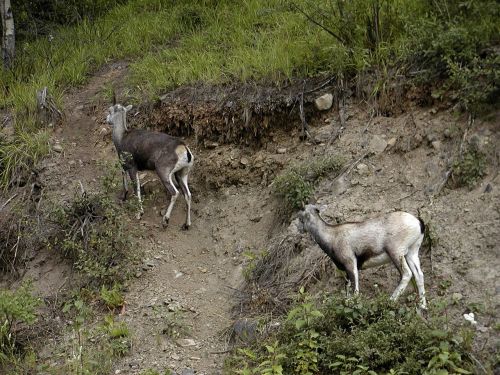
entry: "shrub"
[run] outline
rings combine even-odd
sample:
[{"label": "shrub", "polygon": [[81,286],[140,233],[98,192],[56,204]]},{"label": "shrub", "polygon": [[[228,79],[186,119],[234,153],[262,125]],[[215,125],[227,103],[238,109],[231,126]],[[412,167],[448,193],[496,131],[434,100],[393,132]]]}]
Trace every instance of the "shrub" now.
[{"label": "shrub", "polygon": [[486,157],[482,152],[471,146],[464,154],[461,159],[456,161],[453,165],[452,172],[452,181],[455,187],[461,187],[465,186],[471,189],[476,185],[479,180],[485,176],[486,172]]},{"label": "shrub", "polygon": [[287,206],[292,209],[298,209],[302,207],[312,195],[314,191],[313,184],[320,178],[328,174],[339,172],[344,162],[342,158],[334,156],[327,156],[314,159],[300,165],[296,165],[289,168],[275,178],[273,182],[273,189],[275,194],[283,199]]},{"label": "shrub", "polygon": [[[473,365],[467,354],[471,349],[471,338],[469,330],[462,331],[443,328],[442,314],[437,308],[431,310],[428,320],[422,319],[413,307],[408,307],[392,302],[384,294],[374,299],[359,297],[347,299],[336,296],[327,298],[321,302],[313,300],[303,293],[299,303],[291,309],[278,332],[263,339],[260,343],[248,348],[237,350],[226,360],[226,369],[228,373],[261,374],[263,363],[273,363],[274,368],[281,368],[280,372],[267,372],[289,374],[376,374],[380,373],[401,374],[445,374],[449,373],[472,374]],[[278,359],[276,353],[280,354]]]},{"label": "shrub", "polygon": [[[125,221],[129,220],[124,208],[117,205],[111,197],[104,193],[81,194],[77,193],[73,201],[66,205],[57,206],[50,218],[55,225],[54,232],[48,242],[49,246],[61,252],[85,278],[87,283],[97,286],[104,285],[111,285],[125,281],[131,274],[131,266],[140,254],[134,253],[132,249],[132,236],[131,229],[127,227]],[[108,290],[107,296],[114,300],[116,295],[110,295]]]}]

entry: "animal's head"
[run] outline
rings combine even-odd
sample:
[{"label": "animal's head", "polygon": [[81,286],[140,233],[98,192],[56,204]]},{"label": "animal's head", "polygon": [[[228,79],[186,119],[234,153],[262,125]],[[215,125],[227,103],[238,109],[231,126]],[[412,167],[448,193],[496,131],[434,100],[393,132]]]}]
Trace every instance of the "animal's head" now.
[{"label": "animal's head", "polygon": [[107,114],[106,121],[109,125],[114,126],[121,124],[126,128],[126,113],[132,109],[132,105],[127,105],[129,106],[125,107],[119,104],[115,104],[114,106],[109,107]]},{"label": "animal's head", "polygon": [[304,232],[309,230],[310,226],[316,222],[320,217],[320,213],[324,206],[320,207],[316,205],[311,204],[307,204],[302,211],[298,213],[299,220],[299,224],[298,228],[300,232],[304,233]]}]

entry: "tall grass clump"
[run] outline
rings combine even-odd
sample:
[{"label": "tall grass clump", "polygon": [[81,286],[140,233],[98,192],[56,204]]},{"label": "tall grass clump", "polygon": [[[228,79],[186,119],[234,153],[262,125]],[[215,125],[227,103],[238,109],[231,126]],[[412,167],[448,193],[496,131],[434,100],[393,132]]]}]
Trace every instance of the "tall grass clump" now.
[{"label": "tall grass clump", "polygon": [[298,303],[290,310],[277,331],[273,332],[250,347],[236,349],[226,361],[226,373],[253,374],[392,374],[472,374],[475,368],[470,355],[473,333],[468,327],[444,328],[442,315],[439,307],[433,307],[426,321],[420,317],[414,308],[394,303],[385,296],[369,299],[365,297],[346,299],[336,296],[329,297],[319,302],[302,292]]}]

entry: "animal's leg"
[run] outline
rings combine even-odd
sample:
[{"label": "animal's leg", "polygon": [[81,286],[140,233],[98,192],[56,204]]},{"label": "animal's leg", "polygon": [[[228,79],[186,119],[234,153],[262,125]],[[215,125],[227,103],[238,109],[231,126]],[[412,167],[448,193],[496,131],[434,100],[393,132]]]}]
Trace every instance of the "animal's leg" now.
[{"label": "animal's leg", "polygon": [[354,259],[354,262],[350,262],[349,267],[346,267],[346,272],[349,283],[349,289],[350,291],[353,287],[354,289],[354,295],[360,294],[359,293],[358,274],[356,262]]},{"label": "animal's leg", "polygon": [[142,215],[144,212],[142,204],[141,193],[141,186],[138,172],[136,171],[135,177],[138,201],[139,203],[139,211],[136,215],[137,219],[140,219]]},{"label": "animal's leg", "polygon": [[396,300],[400,295],[406,288],[411,278],[412,274],[404,256],[402,254],[399,258],[395,259],[391,256],[391,258],[398,269],[400,273],[401,277],[399,284],[391,296],[391,300]]},{"label": "animal's leg", "polygon": [[173,171],[172,168],[157,168],[157,173],[165,187],[171,195],[170,203],[164,216],[163,217],[163,225],[165,228],[168,224],[172,210],[179,193],[174,184],[172,180]]},{"label": "animal's leg", "polygon": [[133,187],[138,199],[139,205],[139,210],[136,214],[136,218],[139,220],[141,217],[144,211],[143,211],[141,195],[140,189],[141,187],[137,168],[133,167],[132,167],[128,169],[128,173],[130,178],[132,182]]},{"label": "animal's leg", "polygon": [[424,276],[420,266],[420,262],[419,258],[418,253],[423,237],[421,238],[410,247],[409,252],[406,256],[406,260],[416,281],[420,301],[420,305],[422,309],[426,309],[427,307],[426,299],[425,295]]},{"label": "animal's leg", "polygon": [[124,201],[127,199],[128,191],[128,186],[127,173],[126,171],[122,169],[122,178],[123,188],[122,193],[120,198],[123,202]]},{"label": "animal's leg", "polygon": [[191,194],[188,185],[188,179],[189,169],[185,168],[175,173],[175,175],[179,186],[185,199],[187,206],[186,221],[182,229],[188,230],[191,225],[191,218],[190,214],[191,206]]}]

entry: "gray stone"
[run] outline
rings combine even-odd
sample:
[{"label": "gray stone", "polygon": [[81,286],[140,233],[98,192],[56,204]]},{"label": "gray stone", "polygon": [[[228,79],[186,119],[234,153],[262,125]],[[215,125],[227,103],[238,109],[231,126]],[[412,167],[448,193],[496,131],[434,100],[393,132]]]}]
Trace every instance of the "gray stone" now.
[{"label": "gray stone", "polygon": [[394,137],[390,139],[387,142],[387,146],[388,148],[392,148],[396,143],[396,140],[398,140]]},{"label": "gray stone", "polygon": [[240,161],[241,165],[246,166],[250,163],[249,162],[248,158],[244,157],[242,157]]},{"label": "gray stone", "polygon": [[196,344],[195,340],[186,338],[182,339],[179,339],[176,341],[177,345],[181,346],[182,347],[186,347],[195,346]]},{"label": "gray stone", "polygon": [[195,373],[193,369],[187,368],[181,371],[180,375],[195,375]]},{"label": "gray stone", "polygon": [[316,108],[321,111],[330,109],[332,107],[333,101],[333,95],[329,93],[327,93],[315,99],[314,103]]},{"label": "gray stone", "polygon": [[59,153],[63,151],[63,147],[58,143],[57,143],[55,144],[54,144],[52,148],[53,150],[54,151]]},{"label": "gray stone", "polygon": [[336,195],[340,195],[344,193],[347,189],[349,184],[343,176],[339,178],[334,180],[331,185],[332,192]]},{"label": "gray stone", "polygon": [[287,149],[285,148],[278,148],[277,151],[278,154],[282,154],[286,153]]},{"label": "gray stone", "polygon": [[358,173],[362,175],[366,175],[369,174],[369,169],[367,165],[363,163],[359,163],[356,168],[357,168]]},{"label": "gray stone", "polygon": [[377,135],[374,135],[370,141],[369,145],[368,146],[369,151],[379,155],[381,153],[386,149],[387,145],[387,141],[386,141],[381,137]]},{"label": "gray stone", "polygon": [[434,149],[438,151],[442,148],[442,144],[441,141],[437,140],[434,141],[433,140],[431,144]]}]

